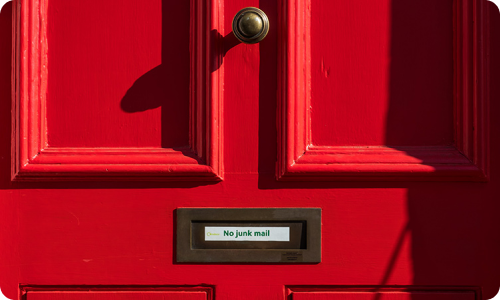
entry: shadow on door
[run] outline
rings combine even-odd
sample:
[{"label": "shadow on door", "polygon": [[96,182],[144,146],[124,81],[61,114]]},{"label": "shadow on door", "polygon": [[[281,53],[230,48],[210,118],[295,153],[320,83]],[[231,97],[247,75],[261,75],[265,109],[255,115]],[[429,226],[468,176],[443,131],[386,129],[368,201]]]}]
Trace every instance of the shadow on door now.
[{"label": "shadow on door", "polygon": [[[162,9],[161,64],[146,73],[136,80],[126,93],[120,103],[122,110],[128,113],[135,113],[157,108],[161,108],[161,148],[180,148],[187,147],[189,134],[189,104],[190,52],[189,47],[190,41],[190,16],[189,1],[170,1],[162,0],[161,5]],[[175,18],[164,17],[174,12],[178,16]]]},{"label": "shadow on door", "polygon": [[[495,295],[500,285],[500,241],[498,233],[500,229],[500,204],[498,200],[500,181],[498,174],[500,164],[497,153],[500,153],[500,119],[494,117],[500,111],[500,70],[500,34],[500,15],[495,5],[488,1],[485,5],[491,13],[485,15],[491,25],[490,74],[490,133],[490,183],[454,182],[368,182],[364,183],[342,182],[307,183],[303,182],[276,182],[274,178],[276,158],[276,93],[276,70],[273,66],[276,59],[276,42],[265,41],[259,44],[260,49],[259,152],[259,189],[266,189],[392,189],[405,189],[407,193],[406,201],[408,222],[402,225],[380,280],[375,284],[382,286],[394,284],[394,277],[397,261],[401,256],[404,243],[409,242],[412,273],[412,286],[479,286],[483,288],[483,299],[488,299]],[[392,0],[391,5],[390,80],[385,132],[385,145],[396,148],[407,146],[450,146],[454,144],[453,87],[453,11],[453,0],[442,1],[436,4],[435,0],[414,1],[406,0]],[[267,12],[272,24],[276,20],[276,1],[260,0],[260,8]],[[271,30],[268,39],[276,41],[275,31]],[[443,102],[435,103],[436,98]],[[374,299],[380,299],[380,293]]]},{"label": "shadow on door", "polygon": [[[411,255],[413,271],[413,284],[420,286],[438,285],[443,286],[481,286],[484,292],[483,299],[489,299],[497,292],[500,285],[500,242],[498,236],[500,222],[498,216],[500,205],[498,201],[499,185],[498,170],[500,166],[496,154],[500,153],[498,134],[500,123],[493,118],[491,122],[491,179],[489,183],[454,182],[446,183],[433,182],[411,183],[407,184],[408,219],[408,234],[411,239]],[[453,75],[440,70],[453,70],[453,60],[450,54],[453,50],[452,27],[452,14],[453,0],[448,0],[441,6],[430,0],[418,1],[392,1],[390,92],[386,131],[386,145],[408,145],[413,139],[424,145],[453,145]],[[500,77],[500,67],[498,56],[493,53],[500,53],[500,15],[491,2],[484,3],[493,13],[484,15],[491,21],[491,100],[490,116],[500,113],[498,102],[499,90],[494,88]],[[431,101],[437,98],[444,102],[437,105]],[[447,43],[448,47],[434,47]],[[442,57],[450,57],[444,62]],[[442,36],[450,38],[444,41]]]},{"label": "shadow on door", "polygon": [[[136,113],[159,108],[161,109],[161,148],[187,149],[189,145],[189,109],[190,87],[190,1],[174,1],[162,0],[161,64],[147,72],[136,80],[121,99],[120,106],[123,111],[129,113]],[[225,43],[225,52],[240,43],[230,31],[224,38],[215,29],[212,33],[212,41]],[[174,11],[177,18],[168,18]],[[221,66],[212,66],[212,71],[216,70]]]}]

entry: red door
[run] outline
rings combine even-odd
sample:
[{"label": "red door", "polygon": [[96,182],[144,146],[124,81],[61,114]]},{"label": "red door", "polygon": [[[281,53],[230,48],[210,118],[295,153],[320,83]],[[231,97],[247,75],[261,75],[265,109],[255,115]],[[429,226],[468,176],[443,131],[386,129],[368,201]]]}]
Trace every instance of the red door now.
[{"label": "red door", "polygon": [[[476,300],[492,298],[500,286],[499,186],[498,101],[500,16],[494,4],[481,0],[326,0],[202,0],[180,1],[156,0],[13,0],[0,13],[0,286],[7,298],[28,300],[229,299],[357,300],[372,299],[401,300]],[[322,208],[321,263],[177,263],[175,250],[176,208]],[[253,45],[241,44],[231,33],[232,18],[240,9],[251,6],[261,8],[269,17],[270,31],[265,40]]]}]

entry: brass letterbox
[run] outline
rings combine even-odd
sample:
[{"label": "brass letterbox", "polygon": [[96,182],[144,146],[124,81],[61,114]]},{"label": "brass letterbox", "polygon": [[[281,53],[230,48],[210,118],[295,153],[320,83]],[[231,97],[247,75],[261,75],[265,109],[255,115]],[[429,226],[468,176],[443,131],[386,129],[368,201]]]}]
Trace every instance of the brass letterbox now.
[{"label": "brass letterbox", "polygon": [[218,208],[178,208],[176,212],[177,221],[176,240],[176,261],[190,263],[194,262],[205,263],[235,263],[239,262],[252,263],[321,263],[321,208],[244,208],[238,209]]}]

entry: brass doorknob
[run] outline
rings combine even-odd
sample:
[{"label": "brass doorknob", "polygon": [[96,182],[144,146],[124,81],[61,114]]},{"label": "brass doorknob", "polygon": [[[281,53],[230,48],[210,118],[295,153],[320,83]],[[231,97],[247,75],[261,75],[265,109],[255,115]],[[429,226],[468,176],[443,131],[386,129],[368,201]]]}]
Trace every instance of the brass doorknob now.
[{"label": "brass doorknob", "polygon": [[261,41],[265,38],[268,33],[269,29],[269,21],[267,15],[261,10],[257,8],[253,7],[248,7],[239,11],[235,16],[232,24],[233,32],[237,39],[244,43],[251,44],[257,43]]}]

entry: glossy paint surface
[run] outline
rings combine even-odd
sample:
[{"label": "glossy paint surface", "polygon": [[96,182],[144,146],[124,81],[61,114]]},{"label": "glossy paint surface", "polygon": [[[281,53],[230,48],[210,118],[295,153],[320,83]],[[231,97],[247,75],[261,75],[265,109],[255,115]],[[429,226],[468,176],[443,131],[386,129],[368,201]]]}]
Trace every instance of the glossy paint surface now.
[{"label": "glossy paint surface", "polygon": [[407,291],[409,292],[396,291],[358,292],[360,291],[352,292],[327,292],[326,291],[313,293],[303,292],[293,293],[293,299],[298,300],[334,300],[341,299],[352,300],[373,299],[374,295],[376,295],[377,299],[390,300],[410,300],[414,299],[441,300],[470,300],[475,299],[475,294],[472,292],[453,292],[439,291],[429,292]]},{"label": "glossy paint surface", "polygon": [[453,140],[453,57],[449,55],[453,50],[453,0],[443,1],[373,1],[313,1],[311,9],[311,78],[312,144],[319,146],[418,146],[423,145],[432,146],[451,145]]},{"label": "glossy paint surface", "polygon": [[[163,18],[162,1],[129,2],[117,1],[63,1],[51,0],[48,5],[47,19],[52,21],[47,23],[47,38],[49,42],[48,59],[49,76],[47,94],[48,145],[56,147],[178,147],[188,145],[189,65],[189,1],[169,2],[168,12],[176,15],[175,19]],[[174,60],[162,61],[173,56]]]},{"label": "glossy paint surface", "polygon": [[[12,51],[20,37],[13,36],[11,22],[17,23],[22,5],[40,2],[24,0],[5,5],[0,16],[0,286],[7,298],[20,299],[19,285],[51,289],[52,294],[39,293],[35,300],[70,298],[64,289],[103,285],[123,290],[139,286],[152,292],[156,287],[184,288],[197,287],[213,288],[215,299],[340,299],[435,300],[492,298],[500,285],[500,250],[498,213],[500,205],[499,121],[493,117],[500,113],[498,101],[490,102],[489,143],[477,143],[483,152],[490,154],[488,181],[478,182],[450,171],[448,181],[433,180],[434,162],[445,159],[428,154],[430,163],[408,152],[389,157],[401,168],[417,162],[425,180],[397,179],[409,169],[382,181],[332,180],[332,170],[291,170],[300,174],[298,183],[276,180],[283,145],[283,130],[281,64],[284,60],[281,46],[294,36],[286,36],[284,12],[295,13],[287,4],[301,1],[250,0],[226,1],[71,1],[45,0],[47,39],[46,121],[48,148],[20,163],[27,175],[35,167],[37,180],[11,181],[11,168],[17,163],[19,132],[10,128],[18,116],[10,117],[20,101],[10,101],[18,92],[11,82]],[[454,116],[455,71],[453,61],[457,17],[451,14],[458,4],[477,1],[425,1],[426,8],[413,9],[410,1],[388,1],[357,9],[346,2],[311,0],[311,31],[323,24],[322,32],[332,31],[336,43],[311,34],[312,104],[322,108],[317,120],[314,108],[311,117],[313,145],[457,146],[454,131],[459,119]],[[322,207],[322,263],[301,265],[245,264],[180,264],[175,262],[175,209],[183,207]],[[490,40],[484,57],[489,89],[480,95],[486,99],[500,99],[500,59],[492,53],[500,53],[500,15],[492,3],[482,3],[476,24],[484,20],[483,37]],[[230,32],[232,17],[243,7],[256,6],[266,12],[271,24],[269,35],[258,45],[239,44]],[[178,155],[164,164],[184,181],[164,182],[153,176],[163,167],[154,163],[171,150]],[[330,102],[333,92],[359,95],[344,108],[360,114],[338,113],[339,102]],[[476,154],[457,157],[451,151],[446,165],[477,163]],[[202,299],[207,295],[200,292],[172,292],[163,299]],[[121,101],[136,86],[137,107],[128,110]],[[218,10],[218,25],[206,21],[198,9]],[[334,26],[325,14],[330,10],[353,26]],[[409,63],[413,68],[397,68],[400,76],[392,77],[390,63],[396,61]],[[391,42],[410,31],[417,36],[409,45]],[[201,100],[213,93],[223,96],[222,107]],[[105,163],[116,167],[114,180],[104,182]],[[220,47],[225,54],[207,58],[202,50]],[[195,166],[216,177],[218,181],[199,180],[200,172]],[[386,177],[390,169],[371,169],[372,176]],[[329,77],[320,72],[320,56],[324,56]],[[379,290],[399,286],[399,294],[385,294]],[[394,86],[399,96],[393,99],[387,93],[388,86]],[[221,134],[214,141],[203,143],[218,128]],[[368,27],[365,38],[348,30],[358,31]],[[30,56],[29,50],[16,54],[18,59]],[[420,28],[409,20],[423,23],[433,29]],[[191,146],[189,157],[178,146]],[[27,73],[14,74],[14,78],[30,78]],[[98,298],[80,292],[79,299]],[[113,148],[116,153],[103,153],[102,147]],[[143,293],[144,299],[156,299],[157,295]],[[390,156],[377,152],[379,162]],[[186,36],[196,30],[211,33]],[[348,152],[349,159],[366,159]],[[355,78],[350,78],[347,69],[355,69]],[[361,102],[373,94],[368,107]],[[141,148],[135,157],[129,147]],[[405,116],[401,122],[387,116]],[[223,80],[216,90],[212,82]],[[41,130],[26,132],[28,138]],[[157,66],[166,70],[152,74]],[[335,164],[321,161],[327,167]],[[335,111],[335,119],[327,111]]]},{"label": "glossy paint surface", "polygon": [[80,290],[65,290],[61,291],[47,290],[33,290],[24,291],[26,299],[33,300],[44,300],[48,299],[57,300],[67,300],[65,299],[82,300],[90,299],[97,300],[105,299],[112,300],[119,300],[146,299],[155,300],[159,299],[180,300],[208,300],[213,299],[211,290],[207,289],[200,289],[186,288],[183,290],[178,288],[164,291],[157,289],[130,290],[125,289],[121,290],[99,289],[91,288],[86,291]]}]

